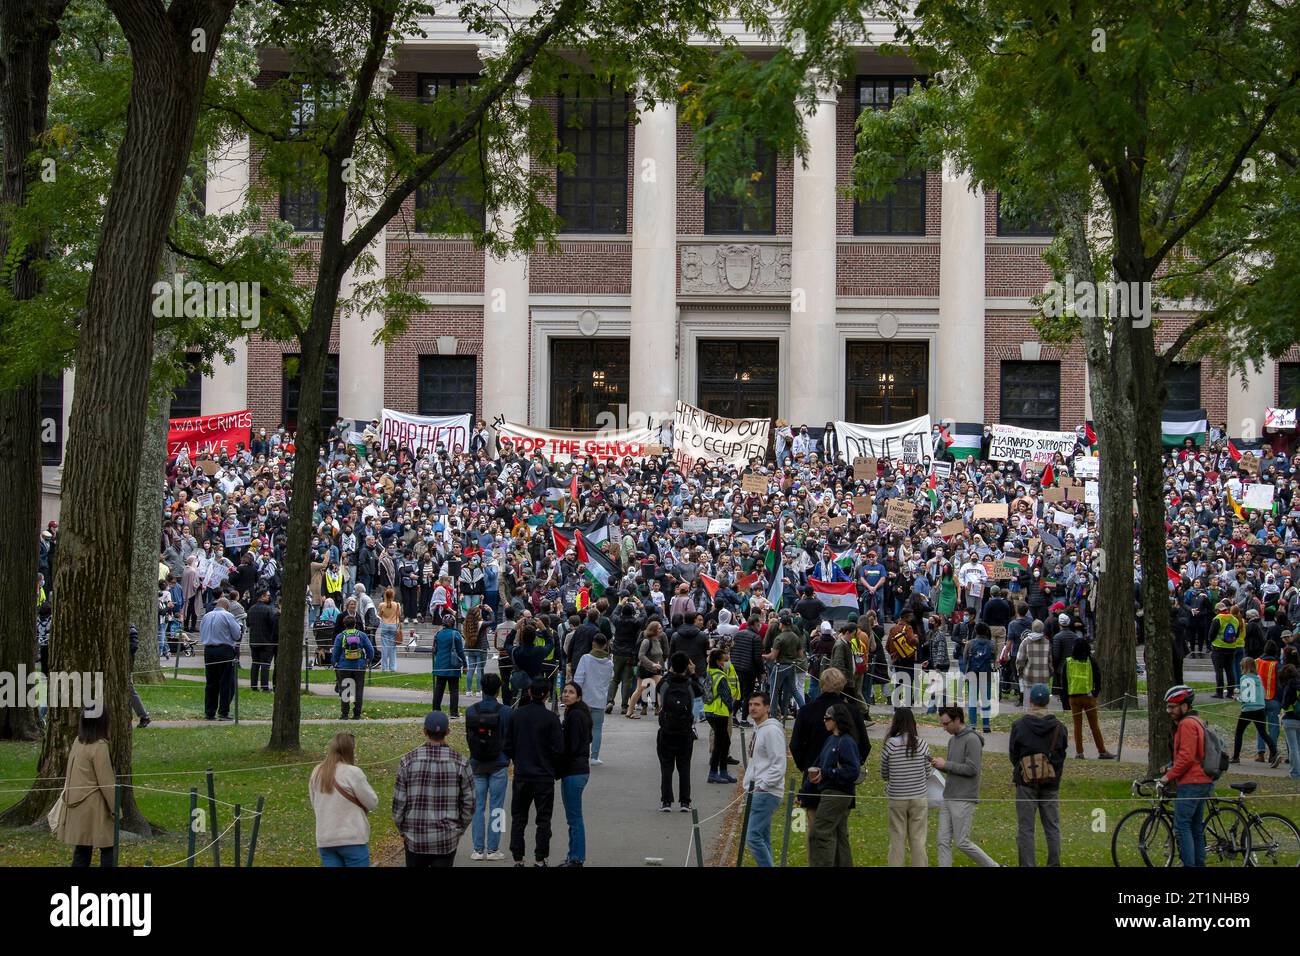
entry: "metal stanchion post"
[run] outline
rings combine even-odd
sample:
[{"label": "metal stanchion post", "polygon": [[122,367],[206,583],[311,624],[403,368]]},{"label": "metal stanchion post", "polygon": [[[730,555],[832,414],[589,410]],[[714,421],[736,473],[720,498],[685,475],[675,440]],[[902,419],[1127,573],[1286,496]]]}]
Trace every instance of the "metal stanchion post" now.
[{"label": "metal stanchion post", "polygon": [[1121,723],[1119,733],[1119,740],[1116,755],[1116,761],[1122,760],[1122,752],[1123,748],[1129,699],[1129,695],[1125,694],[1123,698],[1122,705]]},{"label": "metal stanchion post", "polygon": [[256,813],[250,838],[250,843],[247,860],[247,867],[253,867],[255,852],[265,800],[265,796],[259,796],[256,807]]},{"label": "metal stanchion post", "polygon": [[209,768],[206,773],[209,808],[209,827],[213,836],[212,847],[214,866],[220,867],[219,835],[220,831],[218,822],[215,798],[215,784],[213,771]]},{"label": "metal stanchion post", "polygon": [[121,783],[116,783],[114,789],[114,809],[113,814],[114,826],[113,849],[114,865],[120,865],[120,836],[122,793],[122,787]]},{"label": "metal stanchion post", "polygon": [[198,800],[198,788],[190,787],[190,811],[187,823],[188,835],[188,849],[187,866],[191,867],[195,866],[196,844],[196,836],[194,827]]},{"label": "metal stanchion post", "polygon": [[698,869],[704,867],[704,862],[702,848],[702,837],[700,829],[698,810],[694,807],[691,808],[692,820],[693,839]]},{"label": "metal stanchion post", "polygon": [[781,864],[783,868],[787,865],[788,847],[791,832],[795,794],[795,788],[787,784],[786,805],[781,854]]},{"label": "metal stanchion post", "polygon": [[743,863],[747,830],[751,809],[754,785],[752,781],[745,793],[741,827],[738,838],[738,850],[736,866],[740,867]]},{"label": "metal stanchion post", "polygon": [[241,841],[241,805],[237,803],[234,806],[234,867],[240,868]]}]

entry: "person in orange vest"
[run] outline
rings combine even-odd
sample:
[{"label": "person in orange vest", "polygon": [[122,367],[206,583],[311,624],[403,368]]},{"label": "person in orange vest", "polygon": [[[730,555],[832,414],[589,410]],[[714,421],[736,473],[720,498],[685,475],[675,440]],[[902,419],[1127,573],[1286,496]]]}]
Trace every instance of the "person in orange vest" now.
[{"label": "person in orange vest", "polygon": [[1279,665],[1277,645],[1271,640],[1267,640],[1262,655],[1256,660],[1256,670],[1263,687],[1265,732],[1256,729],[1256,762],[1265,762],[1265,733],[1280,745],[1280,716],[1281,710],[1278,689],[1278,673]]}]

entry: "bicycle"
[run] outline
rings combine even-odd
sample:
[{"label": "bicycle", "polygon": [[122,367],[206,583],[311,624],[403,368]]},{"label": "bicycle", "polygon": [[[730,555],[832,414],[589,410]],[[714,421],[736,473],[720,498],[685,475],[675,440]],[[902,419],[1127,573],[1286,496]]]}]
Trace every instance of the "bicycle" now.
[{"label": "bicycle", "polygon": [[[1112,862],[1117,866],[1173,867],[1177,847],[1171,803],[1174,796],[1158,778],[1133,781],[1132,790],[1133,795],[1153,798],[1153,806],[1132,810],[1119,821],[1112,837]],[[1234,801],[1215,803],[1211,797],[1212,808],[1208,808],[1205,820],[1206,865],[1245,866],[1249,857],[1249,825],[1246,816]]]},{"label": "bicycle", "polygon": [[1237,837],[1238,850],[1246,866],[1259,867],[1267,866],[1300,867],[1300,827],[1284,815],[1273,812],[1257,813],[1250,808],[1245,797],[1258,789],[1258,784],[1252,780],[1229,784],[1232,789],[1238,791],[1238,797],[1229,800],[1211,799],[1212,810],[1207,820],[1207,826],[1227,809],[1244,825],[1238,831],[1231,827],[1221,827]]}]

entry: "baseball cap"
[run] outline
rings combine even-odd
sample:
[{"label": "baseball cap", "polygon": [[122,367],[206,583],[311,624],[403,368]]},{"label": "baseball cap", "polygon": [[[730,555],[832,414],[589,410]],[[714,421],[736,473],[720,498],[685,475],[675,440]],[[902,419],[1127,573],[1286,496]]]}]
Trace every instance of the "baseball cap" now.
[{"label": "baseball cap", "polygon": [[1038,706],[1046,706],[1050,699],[1050,691],[1047,685],[1039,683],[1032,686],[1029,693],[1030,704]]},{"label": "baseball cap", "polygon": [[1070,615],[1065,613],[1058,614],[1058,623],[1063,627],[1069,627],[1071,620]]},{"label": "baseball cap", "polygon": [[832,633],[832,627],[829,621],[822,621],[820,627],[820,631],[824,633]]},{"label": "baseball cap", "polygon": [[440,711],[434,711],[427,714],[424,721],[424,728],[426,732],[432,735],[446,734],[450,728],[450,723],[446,714]]}]

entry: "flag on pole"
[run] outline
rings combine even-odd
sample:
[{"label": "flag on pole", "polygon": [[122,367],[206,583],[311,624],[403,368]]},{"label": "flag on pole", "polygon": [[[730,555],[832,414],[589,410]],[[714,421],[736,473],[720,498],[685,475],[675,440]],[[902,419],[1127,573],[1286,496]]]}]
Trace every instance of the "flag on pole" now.
[{"label": "flag on pole", "polygon": [[568,495],[571,501],[576,504],[578,500],[578,477],[576,471],[575,471],[572,476],[569,488]]},{"label": "flag on pole", "polygon": [[699,577],[708,593],[711,600],[715,600],[717,591],[719,587],[719,581],[700,572]]},{"label": "flag on pole", "polygon": [[743,592],[753,585],[759,578],[759,571],[752,572],[736,577],[733,588],[738,592]]},{"label": "flag on pole", "polygon": [[1230,458],[1235,462],[1239,462],[1243,456],[1242,452],[1238,449],[1231,438],[1229,437],[1227,447]]},{"label": "flag on pole", "polygon": [[1041,478],[1041,487],[1046,488],[1052,486],[1055,480],[1054,470],[1052,464],[1048,463],[1044,469]]},{"label": "flag on pole", "polygon": [[929,499],[931,510],[937,510],[938,504],[937,481],[937,477],[933,470],[929,474],[927,485],[927,494]]},{"label": "flag on pole", "polygon": [[576,556],[579,564],[583,569],[593,593],[598,597],[602,596],[608,588],[615,569],[611,562],[595,548],[587,550],[581,530],[575,530],[575,539]]},{"label": "flag on pole", "polygon": [[557,554],[563,555],[572,545],[572,539],[560,533],[556,527],[552,525],[551,529],[554,546]]},{"label": "flag on pole", "polygon": [[951,441],[946,450],[952,455],[955,461],[960,462],[972,457],[978,460],[981,455],[983,428],[982,423],[971,423],[957,422],[946,432]]},{"label": "flag on pole", "polygon": [[779,610],[783,597],[783,570],[781,556],[781,540],[779,528],[774,528],[765,555],[765,566],[768,582],[768,588],[767,599],[774,609]]},{"label": "flag on pole", "polygon": [[1181,584],[1181,574],[1173,569],[1172,567],[1167,567],[1167,574],[1170,581],[1175,587]]},{"label": "flag on pole", "polygon": [[1245,520],[1244,512],[1241,506],[1234,498],[1230,489],[1228,489],[1227,494],[1229,503],[1232,510],[1238,519]]}]

